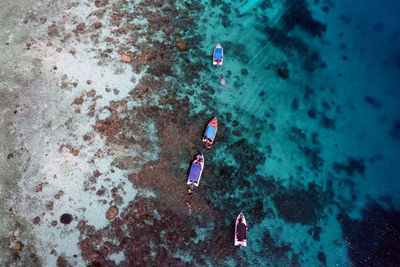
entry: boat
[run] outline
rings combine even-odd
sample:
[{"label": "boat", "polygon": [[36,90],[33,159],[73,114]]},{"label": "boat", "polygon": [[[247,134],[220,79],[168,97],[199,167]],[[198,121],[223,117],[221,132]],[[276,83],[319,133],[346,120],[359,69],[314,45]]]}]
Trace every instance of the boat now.
[{"label": "boat", "polygon": [[188,178],[187,183],[189,185],[198,187],[202,173],[204,166],[204,157],[201,153],[197,155],[195,160],[192,163]]},{"label": "boat", "polygon": [[235,235],[234,242],[235,246],[242,246],[247,247],[247,229],[248,231],[246,220],[243,214],[244,213],[240,213],[237,218],[236,220],[235,229]]},{"label": "boat", "polygon": [[214,49],[213,58],[213,65],[220,66],[223,64],[223,49],[219,42]]},{"label": "boat", "polygon": [[204,132],[204,134],[202,140],[206,149],[210,149],[213,146],[214,142],[218,129],[218,123],[217,118],[214,118],[210,120]]}]

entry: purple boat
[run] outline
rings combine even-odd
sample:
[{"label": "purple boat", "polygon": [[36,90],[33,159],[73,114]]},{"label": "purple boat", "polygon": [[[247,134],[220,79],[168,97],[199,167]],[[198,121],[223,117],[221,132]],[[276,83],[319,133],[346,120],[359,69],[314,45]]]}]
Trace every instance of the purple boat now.
[{"label": "purple boat", "polygon": [[198,154],[192,164],[191,167],[187,182],[188,185],[198,187],[203,169],[204,165],[204,158],[203,154]]}]

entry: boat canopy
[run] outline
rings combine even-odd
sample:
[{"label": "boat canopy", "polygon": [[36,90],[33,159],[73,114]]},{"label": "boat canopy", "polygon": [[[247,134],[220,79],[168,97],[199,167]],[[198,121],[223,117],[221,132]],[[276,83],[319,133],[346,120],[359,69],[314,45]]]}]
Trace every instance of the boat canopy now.
[{"label": "boat canopy", "polygon": [[247,239],[247,235],[246,226],[243,222],[239,222],[237,226],[237,239],[238,241],[242,241]]},{"label": "boat canopy", "polygon": [[200,164],[197,164],[193,163],[190,170],[189,177],[188,175],[188,180],[190,180],[194,182],[198,182],[198,180],[199,180],[202,167]]},{"label": "boat canopy", "polygon": [[215,51],[215,60],[220,61],[222,60],[222,48],[216,48]]},{"label": "boat canopy", "polygon": [[216,128],[211,126],[208,126],[205,133],[205,137],[208,138],[212,140],[214,138],[216,130]]}]

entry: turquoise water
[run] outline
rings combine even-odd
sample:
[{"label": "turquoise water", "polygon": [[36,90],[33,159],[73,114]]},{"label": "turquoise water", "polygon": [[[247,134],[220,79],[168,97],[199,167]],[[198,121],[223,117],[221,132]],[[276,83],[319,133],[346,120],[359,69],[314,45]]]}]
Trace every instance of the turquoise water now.
[{"label": "turquoise water", "polygon": [[[308,1],[304,0],[236,1],[213,0],[209,1],[135,1],[128,2],[86,1],[79,3],[8,4],[2,11],[0,45],[5,52],[0,58],[4,66],[0,74],[5,83],[1,86],[2,135],[1,206],[0,235],[5,245],[0,251],[0,264],[28,266],[150,266],[367,266],[395,266],[399,264],[400,188],[398,157],[400,150],[400,28],[399,18],[400,4],[396,1]],[[193,191],[193,213],[189,215],[185,206],[186,179],[193,156],[200,152],[204,152],[205,166],[200,186]],[[234,220],[241,211],[245,214],[249,227],[247,248],[233,247]],[[218,118],[219,128],[214,147],[208,151],[203,150],[201,135],[206,124],[213,116]],[[219,67],[212,66],[212,50],[219,41],[224,49],[224,65]],[[132,62],[121,62],[122,53],[131,56]],[[220,85],[220,74],[225,76],[226,84]]]}]

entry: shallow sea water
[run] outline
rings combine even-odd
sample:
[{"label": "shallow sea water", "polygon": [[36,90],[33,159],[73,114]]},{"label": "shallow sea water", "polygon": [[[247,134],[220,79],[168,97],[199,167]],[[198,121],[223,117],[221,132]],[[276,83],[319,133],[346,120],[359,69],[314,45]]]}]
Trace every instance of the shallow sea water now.
[{"label": "shallow sea water", "polygon": [[[0,48],[6,52],[0,58],[4,67],[0,72],[3,83],[0,87],[2,120],[1,199],[1,264],[19,266],[69,266],[199,265],[222,266],[252,265],[260,266],[394,266],[400,262],[400,253],[395,249],[400,242],[399,168],[397,161],[400,150],[400,25],[398,15],[400,4],[396,1],[351,1],[273,1],[214,1],[105,1],[21,3],[4,5]],[[199,150],[205,154],[205,167],[200,187],[195,189],[192,215],[187,215],[183,200],[189,163]],[[244,212],[250,228],[247,248],[233,248],[233,221],[239,212]],[[201,133],[208,120],[216,115],[220,126],[214,148],[205,152],[200,141]],[[212,48],[219,42],[224,48],[224,65],[217,68],[211,65]],[[118,207],[116,219],[108,220],[105,215],[109,207]],[[188,51],[180,51],[174,43],[180,37],[188,46]],[[60,216],[65,213],[72,214],[73,220],[68,224],[60,223]],[[132,62],[126,65],[119,60],[122,53],[131,54]],[[227,85],[220,85],[219,74],[225,75]],[[94,28],[94,22],[101,22],[101,28]]]}]

